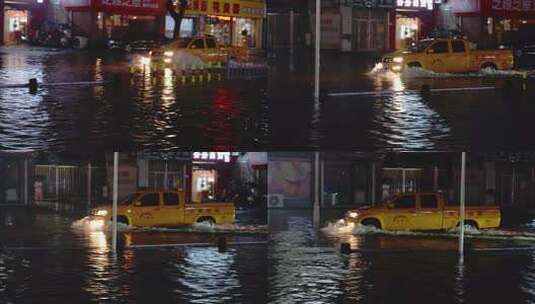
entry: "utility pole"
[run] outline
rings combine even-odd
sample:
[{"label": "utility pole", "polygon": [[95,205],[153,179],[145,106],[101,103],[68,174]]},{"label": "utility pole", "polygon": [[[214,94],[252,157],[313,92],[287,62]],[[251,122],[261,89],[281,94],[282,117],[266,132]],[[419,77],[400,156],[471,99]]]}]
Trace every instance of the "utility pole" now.
[{"label": "utility pole", "polygon": [[114,151],[114,159],[113,182],[113,195],[112,218],[112,252],[116,254],[117,248],[117,215],[118,193],[118,171],[119,153]]},{"label": "utility pole", "polygon": [[460,228],[459,235],[459,256],[461,261],[463,261],[464,255],[464,230],[465,208],[465,182],[466,160],[466,152],[462,152],[461,157],[461,170],[460,193],[460,209],[459,214],[460,212],[459,227]]},{"label": "utility pole", "polygon": [[315,72],[314,93],[314,97],[315,101],[319,101],[319,89],[320,81],[319,83],[320,71],[320,35],[321,29],[320,31],[321,15],[321,0],[316,0],[315,24]]}]

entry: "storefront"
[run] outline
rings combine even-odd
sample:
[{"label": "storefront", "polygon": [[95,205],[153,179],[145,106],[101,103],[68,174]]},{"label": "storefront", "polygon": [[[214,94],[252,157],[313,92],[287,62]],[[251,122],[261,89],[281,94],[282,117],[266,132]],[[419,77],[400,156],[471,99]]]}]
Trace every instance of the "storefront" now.
[{"label": "storefront", "polygon": [[470,39],[482,45],[493,46],[501,44],[510,45],[518,45],[535,42],[535,2],[529,1],[486,0],[476,0],[458,1],[452,1],[452,8],[453,12],[456,17],[456,22],[460,27],[461,31],[467,34]]},{"label": "storefront", "polygon": [[69,12],[69,19],[76,28],[81,32],[88,35],[91,41],[110,39],[157,39],[162,37],[165,24],[165,17],[166,9],[164,0],[115,1],[109,0],[61,0],[64,8]]},{"label": "storefront", "polygon": [[[265,17],[265,2],[261,0],[223,0],[219,1],[213,0],[191,0],[181,27],[181,37],[189,37],[195,35],[211,35],[215,37],[221,45],[228,46],[237,46],[251,48],[262,48],[262,41],[263,21]],[[166,34],[174,27],[174,22],[168,18],[166,24]]]},{"label": "storefront", "polygon": [[2,34],[0,38],[0,45],[5,44],[17,44],[29,39],[37,34],[40,27],[44,20],[46,12],[46,5],[45,0],[10,0],[8,1],[0,1],[0,30]]},{"label": "storefront", "polygon": [[231,199],[233,189],[232,185],[234,165],[239,154],[230,152],[192,152],[191,183],[191,199],[193,202],[224,201]]},{"label": "storefront", "polygon": [[406,49],[411,43],[416,42],[420,39],[429,35],[434,25],[433,18],[433,10],[435,5],[434,0],[397,0],[397,5],[395,19],[395,49]]}]

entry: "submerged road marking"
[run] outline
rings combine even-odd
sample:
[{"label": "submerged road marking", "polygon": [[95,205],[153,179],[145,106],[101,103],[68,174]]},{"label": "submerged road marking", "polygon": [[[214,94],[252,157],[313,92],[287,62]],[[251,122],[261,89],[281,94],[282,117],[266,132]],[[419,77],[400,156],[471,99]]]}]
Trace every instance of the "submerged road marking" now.
[{"label": "submerged road marking", "polygon": [[[376,96],[396,94],[418,93],[422,93],[422,90],[402,90],[398,91],[394,90],[384,90],[380,91],[375,91],[353,92],[344,92],[328,93],[327,96],[333,97],[356,96]],[[470,87],[448,88],[439,88],[429,89],[429,92],[433,93],[436,92],[452,92],[473,91],[490,90],[494,90],[499,88],[491,86],[485,86],[483,87]]]}]

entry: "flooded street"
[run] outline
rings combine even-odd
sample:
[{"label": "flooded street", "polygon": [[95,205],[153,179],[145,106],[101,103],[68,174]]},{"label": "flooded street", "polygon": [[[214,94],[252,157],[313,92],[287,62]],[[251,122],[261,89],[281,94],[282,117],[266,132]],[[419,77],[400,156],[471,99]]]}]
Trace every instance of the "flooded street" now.
[{"label": "flooded street", "polygon": [[[55,301],[59,299],[74,299],[81,303],[125,303],[155,301],[159,303],[253,303],[266,302],[267,288],[266,238],[265,229],[260,224],[250,225],[246,233],[229,229],[224,234],[199,228],[179,231],[167,229],[137,230],[123,229],[119,234],[119,250],[116,256],[110,252],[110,232],[86,229],[75,224],[80,216],[61,214],[36,209],[16,208],[1,208],[0,215],[1,250],[0,255],[0,303],[39,303]],[[219,252],[215,243],[220,236],[226,236],[229,245],[227,252]],[[153,246],[174,243],[173,247]]]},{"label": "flooded street", "polygon": [[[113,148],[130,149],[176,150],[191,147],[216,150],[225,149],[306,149],[312,147],[332,147],[362,150],[453,150],[462,148],[524,150],[532,146],[535,138],[525,133],[535,112],[531,87],[526,91],[521,91],[522,84],[515,73],[508,72],[491,74],[441,75],[413,72],[403,75],[388,73],[371,73],[374,57],[326,54],[322,58],[321,88],[323,97],[316,103],[312,98],[312,56],[307,51],[292,60],[282,53],[268,62],[270,66],[267,78],[220,80],[183,84],[171,70],[160,73],[129,73],[128,64],[139,61],[137,55],[128,55],[18,47],[5,47],[0,50],[0,85],[26,84],[31,77],[43,84],[85,81],[106,81],[99,85],[73,85],[43,86],[33,95],[25,88],[0,88],[0,145],[3,150],[106,151]],[[468,88],[466,91],[440,92],[423,95],[419,92],[424,84],[432,88]],[[381,92],[395,91],[389,94],[333,97],[328,94],[354,92]],[[469,88],[495,87],[483,90]]]},{"label": "flooded street", "polygon": [[[405,233],[405,235],[336,229],[327,224],[336,221],[339,215],[329,213],[322,218],[322,230],[315,229],[312,224],[312,213],[305,211],[273,211],[269,213],[270,237],[269,262],[272,266],[269,275],[269,300],[274,303],[303,302],[330,303],[387,303],[391,302],[436,303],[532,303],[535,299],[534,261],[533,251],[507,250],[512,247],[533,246],[535,239],[532,228],[516,226],[515,231],[531,234],[531,238],[487,238],[475,236],[469,240],[472,248],[500,248],[493,251],[472,251],[466,254],[464,262],[460,264],[456,250],[458,238],[442,235]],[[341,242],[348,242],[358,251],[347,255],[339,253]]]}]

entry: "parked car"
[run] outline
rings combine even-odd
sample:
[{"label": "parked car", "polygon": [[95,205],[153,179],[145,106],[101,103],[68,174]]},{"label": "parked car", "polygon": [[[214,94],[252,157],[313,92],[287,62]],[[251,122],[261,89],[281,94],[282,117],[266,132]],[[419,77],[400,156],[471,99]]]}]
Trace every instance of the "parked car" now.
[{"label": "parked car", "polygon": [[[376,207],[364,208],[348,211],[345,218],[346,223],[360,224],[386,230],[448,230],[457,227],[460,221],[459,206],[454,204],[448,204],[442,193],[417,192],[398,193],[387,199]],[[501,213],[499,208],[495,206],[465,206],[465,219],[464,223],[478,229],[499,227],[501,220]]]},{"label": "parked car", "polygon": [[472,44],[468,40],[455,38],[440,38],[436,39],[423,39],[406,50],[396,52],[382,58],[379,64],[383,67],[390,70],[398,72],[408,67],[418,67],[435,72],[453,72],[453,73],[478,71],[484,69],[509,70],[513,68],[514,58],[513,53],[511,49],[500,49],[478,50],[472,47]]},{"label": "parked car", "polygon": [[[229,202],[219,202],[207,203],[189,202],[185,200],[184,192],[141,191],[128,196],[119,203],[117,210],[117,221],[128,225],[139,226],[174,226],[204,222],[219,224],[228,224],[235,222],[235,208],[233,203]],[[89,214],[93,221],[111,221],[112,217],[112,205],[108,205],[92,209]]]}]

